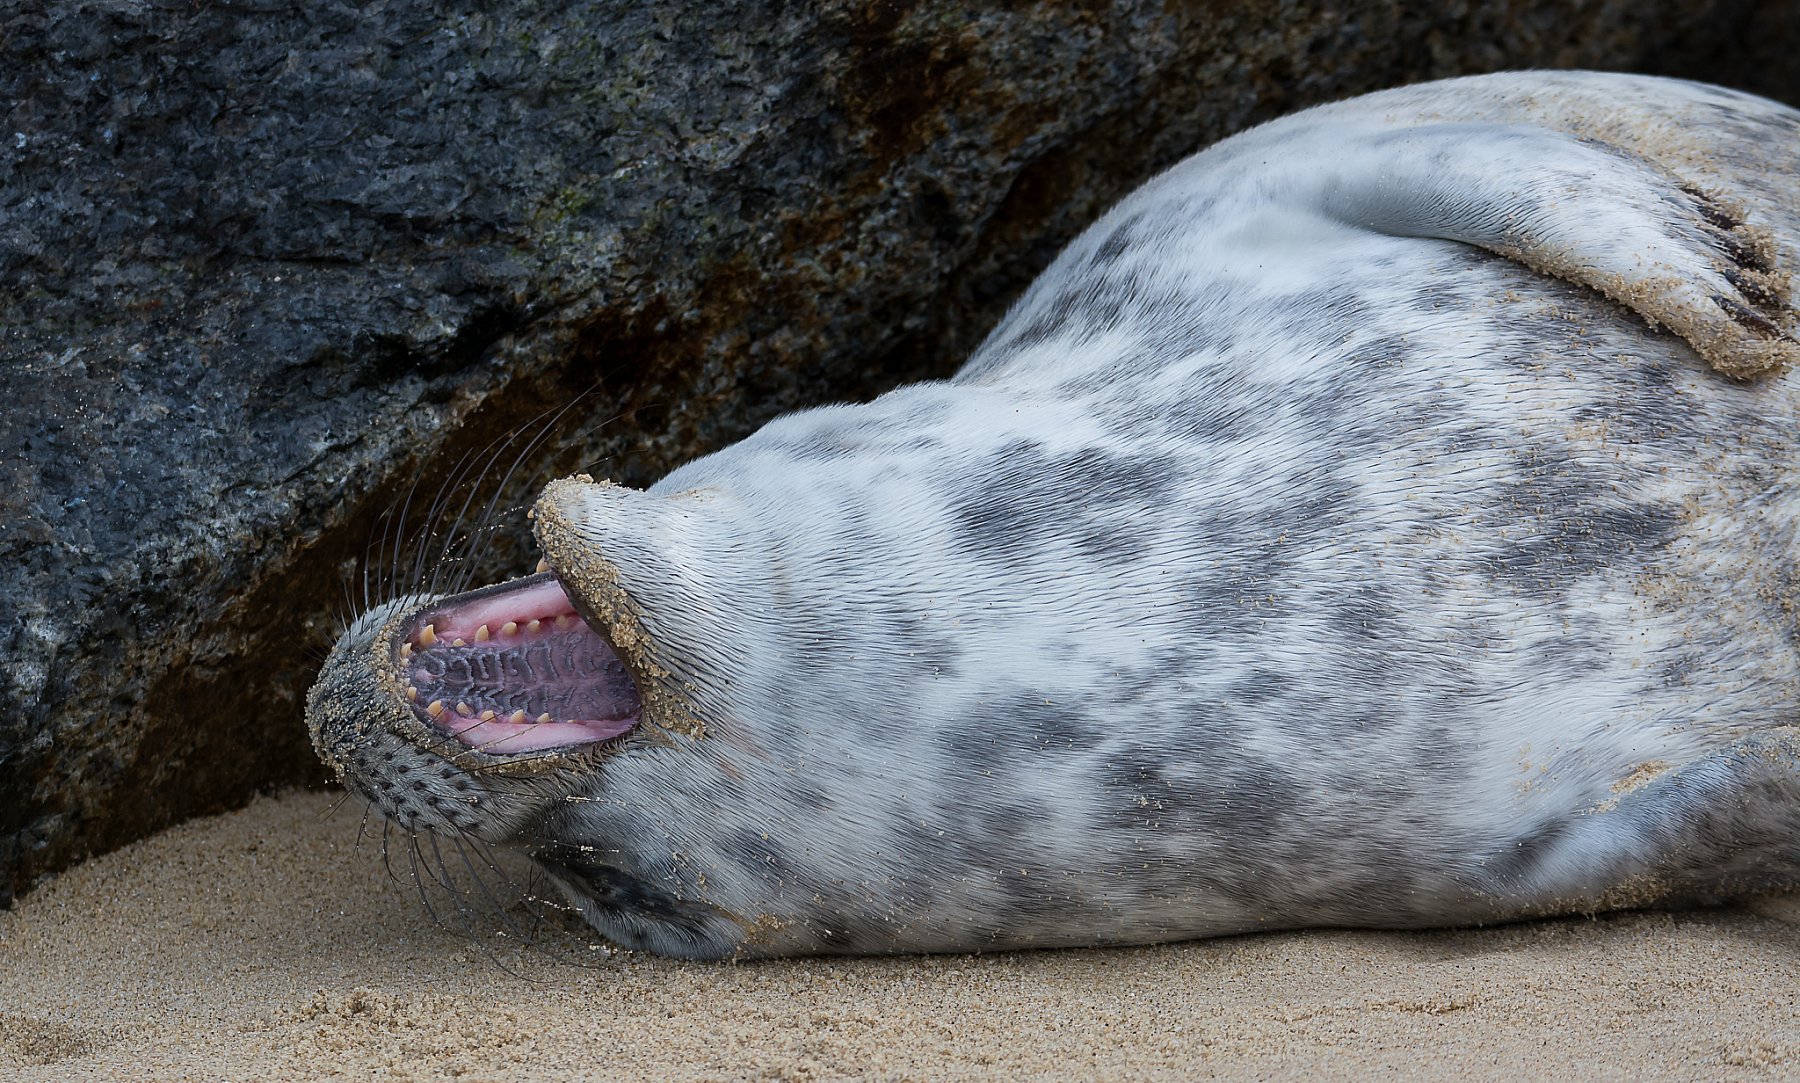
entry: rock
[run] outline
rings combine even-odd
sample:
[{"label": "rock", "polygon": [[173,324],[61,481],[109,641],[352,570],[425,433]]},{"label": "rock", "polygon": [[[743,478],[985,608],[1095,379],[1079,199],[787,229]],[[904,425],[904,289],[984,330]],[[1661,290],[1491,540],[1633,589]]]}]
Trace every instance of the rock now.
[{"label": "rock", "polygon": [[[600,471],[634,484],[748,431],[777,412],[951,370],[1016,292],[1085,221],[1157,168],[1226,133],[1307,104],[1399,82],[1504,67],[1585,65],[1678,72],[1790,96],[1797,83],[1789,4],[1644,2],[1384,3],[1025,5],[1009,11],[943,3],[498,3],[475,15],[424,2],[191,4],[183,0],[56,1],[0,13],[0,396],[0,595],[10,635],[0,666],[0,885],[7,893],[72,860],[275,785],[320,778],[299,722],[300,699],[325,646],[360,596],[356,559],[387,535],[380,514],[414,488],[428,495],[493,441],[586,391],[528,462],[550,470],[598,457]],[[532,560],[510,528],[467,571],[523,570]],[[408,556],[429,527],[413,513]]]}]

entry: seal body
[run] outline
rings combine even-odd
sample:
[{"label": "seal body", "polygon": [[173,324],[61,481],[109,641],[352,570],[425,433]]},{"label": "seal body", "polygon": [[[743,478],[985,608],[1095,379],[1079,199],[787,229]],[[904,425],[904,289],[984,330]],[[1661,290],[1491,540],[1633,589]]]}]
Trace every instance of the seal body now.
[{"label": "seal body", "polygon": [[[1491,76],[1411,87],[1315,109],[1228,139],[1151,181],[1062,253],[954,379],[790,416],[640,492],[578,478],[551,484],[534,511],[550,572],[466,598],[408,597],[371,611],[343,637],[308,705],[316,744],[352,785],[414,830],[469,834],[531,853],[600,932],[627,945],[698,957],[1135,943],[1303,925],[1415,927],[1713,899],[1800,882],[1800,742],[1791,728],[1800,681],[1800,393],[1787,272],[1800,252],[1800,114],[1762,99],[1687,82],[1566,72]],[[527,645],[483,662],[504,627],[534,628],[589,681],[552,711]]]}]

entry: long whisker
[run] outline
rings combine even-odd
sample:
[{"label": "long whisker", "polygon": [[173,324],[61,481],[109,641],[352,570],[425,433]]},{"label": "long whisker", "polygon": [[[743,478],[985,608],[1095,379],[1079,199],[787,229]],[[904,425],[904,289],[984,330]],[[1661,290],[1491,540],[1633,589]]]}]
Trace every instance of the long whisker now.
[{"label": "long whisker", "polygon": [[351,791],[345,790],[338,795],[318,817],[318,822],[323,823],[333,818],[350,799],[353,795]]},{"label": "long whisker", "polygon": [[[478,891],[491,907],[496,916],[523,942],[529,942],[523,931],[512,918],[505,906],[489,889],[485,880],[480,874],[470,859],[459,835],[451,837],[454,847]],[[490,863],[490,868],[505,879],[504,875],[498,868]]]},{"label": "long whisker", "polygon": [[[407,526],[411,521],[411,510],[420,480],[420,471],[414,469],[406,491],[400,503],[399,514],[393,518],[391,541],[387,545],[388,551],[383,560],[386,570],[386,584],[382,598],[383,602],[390,601],[401,594],[401,566],[402,544]],[[416,582],[407,585],[416,588]]]},{"label": "long whisker", "polygon": [[[482,467],[472,479],[467,479],[466,492],[438,557],[437,571],[433,576],[432,592],[437,593],[440,585],[438,577],[448,565],[459,564],[468,568],[467,553],[457,553],[458,548],[467,549],[470,540],[462,528],[470,508],[483,489],[486,478],[505,450],[521,438],[531,426],[537,429],[519,457],[524,455],[554,429],[556,421],[575,404],[575,400],[558,408],[544,411],[525,425],[520,426],[489,443],[482,451]],[[490,504],[506,490],[502,483],[495,488]]]},{"label": "long whisker", "polygon": [[472,449],[461,456],[455,470],[440,487],[439,493],[427,510],[428,531],[432,528],[455,501],[458,490],[464,490],[462,509],[446,529],[435,558],[428,560],[430,545],[421,547],[419,568],[422,578],[428,566],[430,571],[429,582],[423,585],[426,592],[435,595],[441,593],[441,578],[445,567],[460,538],[459,530],[463,514],[478,487],[479,475],[470,478],[469,472],[481,461],[484,474],[497,449],[513,438],[512,433],[496,438],[478,451]]},{"label": "long whisker", "polygon": [[[538,981],[518,972],[500,958],[495,947],[479,934],[477,923],[478,914],[463,898],[467,893],[454,888],[447,887],[450,899],[456,910],[459,925],[465,937],[482,949],[493,963],[511,976],[529,981]],[[436,865],[438,882],[448,885],[453,883],[453,878],[444,860],[436,832],[427,835],[430,840]],[[496,912],[509,927],[513,924],[501,908],[496,907]]]},{"label": "long whisker", "polygon": [[476,524],[469,534],[471,541],[461,556],[464,564],[453,592],[459,592],[467,588],[469,577],[473,575],[491,544],[491,532],[487,529],[493,521],[495,511],[503,495],[511,491],[511,483],[521,464],[529,460],[557,428],[562,419],[578,402],[578,398],[564,405],[541,422],[536,433],[521,448],[495,485],[487,503]]},{"label": "long whisker", "polygon": [[393,822],[384,818],[382,836],[382,861],[389,877],[396,883],[401,882],[392,865],[390,854],[390,839],[393,826]]},{"label": "long whisker", "polygon": [[407,851],[408,862],[413,882],[418,891],[421,902],[433,924],[442,927],[443,923],[436,913],[430,902],[419,868],[422,860],[419,851],[417,834],[409,831]]},{"label": "long whisker", "polygon": [[357,829],[357,834],[353,844],[353,850],[360,848],[364,840],[368,835],[370,816],[374,809],[373,802],[365,799],[363,813]]},{"label": "long whisker", "polygon": [[[459,909],[462,904],[454,899],[461,891],[445,869],[438,846],[436,831],[427,830],[423,832],[415,832],[413,836],[415,844],[414,849],[418,852],[421,864],[424,868],[427,876],[443,889]],[[418,844],[421,837],[428,841],[436,858],[436,863],[426,859]]]}]

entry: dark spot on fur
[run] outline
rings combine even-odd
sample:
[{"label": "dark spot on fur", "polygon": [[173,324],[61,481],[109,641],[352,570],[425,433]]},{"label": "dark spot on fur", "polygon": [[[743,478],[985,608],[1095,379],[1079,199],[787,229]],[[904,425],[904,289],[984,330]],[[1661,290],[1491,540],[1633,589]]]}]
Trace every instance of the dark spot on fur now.
[{"label": "dark spot on fur", "polygon": [[[1202,828],[1217,843],[1217,859],[1235,869],[1264,863],[1253,855],[1275,839],[1288,836],[1287,824],[1303,811],[1306,800],[1302,786],[1287,771],[1240,748],[1203,758],[1191,756],[1172,758],[1168,750],[1128,746],[1112,753],[1100,771],[1101,792],[1108,794],[1103,817],[1110,827],[1133,831],[1166,832],[1172,836]],[[1256,880],[1235,875],[1231,879]]]},{"label": "dark spot on fur", "polygon": [[1072,541],[1076,550],[1090,559],[1120,566],[1128,566],[1142,560],[1152,545],[1150,530],[1142,524],[1132,521],[1136,517],[1127,515],[1118,517],[1121,521],[1092,523],[1076,535]]},{"label": "dark spot on fur", "polygon": [[967,765],[1024,763],[1044,754],[1054,755],[1090,746],[1096,738],[1081,721],[1092,715],[1092,701],[1057,702],[1029,689],[1011,689],[986,696],[975,711],[938,734],[936,742],[953,763]]},{"label": "dark spot on fur", "polygon": [[1112,231],[1097,247],[1092,258],[1091,265],[1097,268],[1106,268],[1117,262],[1133,245],[1132,232],[1144,216],[1140,213],[1128,216],[1115,227]]},{"label": "dark spot on fur", "polygon": [[769,832],[746,830],[735,833],[730,839],[720,839],[720,846],[753,878],[774,877],[781,879],[793,879],[798,868],[803,868],[804,864],[797,866],[784,846]]},{"label": "dark spot on fur", "polygon": [[1126,518],[1105,519],[1105,510],[1131,508],[1134,514],[1156,515],[1158,505],[1180,474],[1174,462],[1163,456],[1118,456],[1090,448],[1053,459],[1039,443],[1014,440],[990,458],[985,466],[969,472],[983,479],[969,494],[956,493],[955,517],[963,543],[985,557],[1010,563],[1036,559],[1047,540],[1065,536],[1085,522],[1103,530],[1125,526]]},{"label": "dark spot on fur", "polygon": [[1707,669],[1706,659],[1694,652],[1685,652],[1662,663],[1658,671],[1665,685],[1671,687],[1681,687],[1687,685],[1697,673],[1705,673]]},{"label": "dark spot on fur", "polygon": [[800,777],[792,777],[785,782],[785,792],[801,809],[812,812],[829,812],[834,806],[833,802],[822,789]]},{"label": "dark spot on fur", "polygon": [[1632,552],[1646,553],[1664,544],[1678,522],[1675,512],[1653,505],[1640,505],[1623,508],[1545,508],[1533,536],[1508,548],[1493,560],[1493,570],[1497,578],[1545,583],[1559,582],[1596,573],[1617,565],[1633,561]]},{"label": "dark spot on fur", "polygon": [[1571,581],[1616,567],[1639,565],[1668,543],[1680,524],[1678,510],[1652,503],[1624,504],[1602,468],[1586,464],[1555,445],[1530,448],[1517,459],[1513,472],[1517,480],[1502,487],[1481,511],[1499,544],[1484,562],[1496,580],[1516,584],[1544,597],[1560,597]]},{"label": "dark spot on fur", "polygon": [[1547,823],[1514,839],[1503,849],[1489,856],[1484,864],[1487,874],[1503,888],[1531,883],[1537,877],[1537,871],[1567,833],[1569,828],[1566,822],[1557,821]]},{"label": "dark spot on fur", "polygon": [[1461,284],[1445,282],[1427,282],[1416,287],[1409,302],[1412,307],[1420,311],[1433,312],[1446,308],[1461,309],[1467,305],[1467,291]]},{"label": "dark spot on fur", "polygon": [[1182,609],[1179,624],[1187,634],[1206,640],[1254,636],[1260,626],[1287,613],[1290,601],[1281,585],[1290,563],[1277,546],[1265,543],[1219,550],[1215,566],[1182,582],[1178,588]]},{"label": "dark spot on fur", "polygon": [[1134,301],[1130,282],[1117,282],[1109,278],[1097,277],[1081,280],[1053,296],[1031,302],[1024,315],[1026,322],[1005,340],[1006,349],[1013,350],[1025,349],[1058,338],[1068,338],[1076,342],[1110,330],[1119,324]]},{"label": "dark spot on fur", "polygon": [[1373,643],[1399,639],[1404,635],[1400,610],[1390,599],[1387,592],[1371,584],[1347,584],[1339,590],[1332,593],[1327,615],[1333,629],[1337,634],[1350,641]]},{"label": "dark spot on fur", "polygon": [[880,638],[889,654],[903,669],[921,673],[928,671],[935,676],[954,676],[962,651],[955,637],[934,631],[923,617],[916,613],[895,610],[887,612],[883,633]]}]

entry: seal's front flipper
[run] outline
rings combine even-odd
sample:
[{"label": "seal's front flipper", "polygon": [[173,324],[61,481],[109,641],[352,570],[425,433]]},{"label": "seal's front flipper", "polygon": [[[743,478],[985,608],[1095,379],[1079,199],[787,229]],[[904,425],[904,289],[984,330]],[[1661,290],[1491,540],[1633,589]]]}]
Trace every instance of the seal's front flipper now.
[{"label": "seal's front flipper", "polygon": [[1757,734],[1730,749],[1686,765],[1660,771],[1647,764],[1641,784],[1626,779],[1619,795],[1574,817],[1542,824],[1482,861],[1483,894],[1526,913],[1588,912],[1651,904],[1709,904],[1764,891],[1800,886],[1800,732],[1774,729]]},{"label": "seal's front flipper", "polygon": [[723,910],[702,901],[682,898],[605,863],[594,847],[555,843],[531,854],[533,860],[547,873],[589,924],[620,945],[680,958],[719,960],[741,953],[747,930]]},{"label": "seal's front flipper", "polygon": [[[1314,174],[1299,187],[1330,219],[1376,232],[1457,241],[1488,249],[1547,274],[1586,286],[1679,335],[1717,369],[1742,379],[1780,370],[1800,359],[1789,274],[1776,265],[1775,244],[1724,201],[1625,150],[1549,129],[1521,125],[1440,123],[1401,127],[1338,122],[1354,131],[1331,133],[1344,149],[1327,162],[1310,162]],[[1315,132],[1308,137],[1314,147],[1324,136]]]}]

